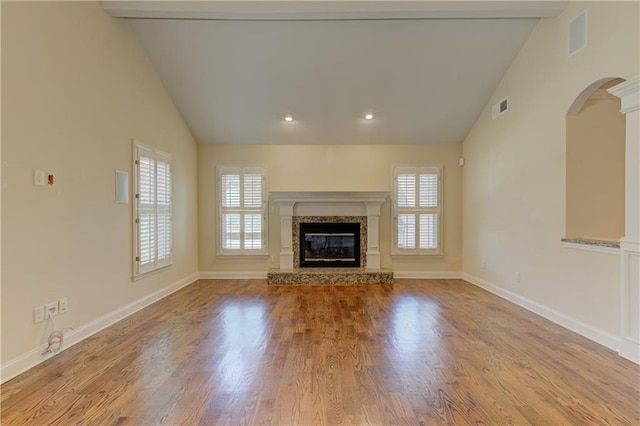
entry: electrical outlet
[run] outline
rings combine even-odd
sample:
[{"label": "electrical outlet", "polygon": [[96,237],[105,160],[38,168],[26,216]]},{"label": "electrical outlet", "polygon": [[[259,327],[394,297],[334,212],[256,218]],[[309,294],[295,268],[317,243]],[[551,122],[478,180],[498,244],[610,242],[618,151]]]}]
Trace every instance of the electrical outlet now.
[{"label": "electrical outlet", "polygon": [[58,301],[58,310],[59,314],[63,314],[67,312],[68,310],[68,300],[67,298],[63,298]]},{"label": "electrical outlet", "polygon": [[34,322],[37,323],[44,321],[45,317],[44,308],[44,306],[39,306],[34,309]]},{"label": "electrical outlet", "polygon": [[53,317],[58,315],[58,303],[56,302],[51,302],[53,303],[48,303],[46,306],[46,318],[48,318]]},{"label": "electrical outlet", "polygon": [[34,170],[34,185],[39,186],[44,186],[45,184],[45,172],[42,170]]},{"label": "electrical outlet", "polygon": [[515,279],[516,283],[520,283],[521,279],[521,275],[520,272],[515,272]]}]

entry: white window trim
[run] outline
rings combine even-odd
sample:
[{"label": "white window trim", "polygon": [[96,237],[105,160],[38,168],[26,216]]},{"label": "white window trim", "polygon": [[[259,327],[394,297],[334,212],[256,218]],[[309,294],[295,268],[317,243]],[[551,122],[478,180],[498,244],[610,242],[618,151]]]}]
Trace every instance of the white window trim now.
[{"label": "white window trim", "polygon": [[[423,164],[421,165],[398,165],[393,167],[392,182],[393,187],[392,196],[392,256],[438,256],[443,255],[444,251],[443,236],[444,223],[443,204],[443,186],[444,166],[441,164]],[[404,168],[415,168],[416,171],[423,170],[427,170],[436,172],[438,176],[438,206],[434,208],[422,208],[418,207],[410,208],[398,208],[398,188],[397,179],[398,171]],[[403,213],[413,213],[418,215],[421,213],[429,213],[437,215],[437,248],[433,249],[421,249],[417,247],[413,249],[404,249],[398,248],[398,215]],[[419,235],[419,221],[416,221],[416,235]],[[419,192],[418,186],[415,192]],[[418,203],[416,196],[416,204]]]},{"label": "white window trim", "polygon": [[[171,155],[152,147],[145,145],[138,141],[133,140],[133,177],[134,199],[132,211],[133,217],[133,251],[134,255],[133,260],[133,279],[134,281],[170,268],[172,264],[173,225],[172,220],[172,170]],[[157,225],[157,216],[159,211],[169,214],[169,224],[170,228],[169,235],[170,247],[168,256],[158,259],[158,231],[156,227],[154,254],[155,260],[146,264],[141,264],[140,258],[141,254],[140,229],[140,215],[142,210],[140,206],[140,191],[139,187],[140,181],[140,156],[146,156],[155,160],[154,182],[157,186],[157,161],[161,160],[169,165],[169,207],[159,208],[156,199],[154,203],[153,211],[156,216],[155,224]]]},{"label": "white window trim", "polygon": [[[267,201],[266,197],[267,191],[267,178],[266,167],[261,165],[244,165],[240,166],[228,165],[220,165],[216,167],[216,202],[217,208],[216,227],[217,231],[216,246],[216,254],[227,258],[257,256],[263,257],[268,255],[268,228]],[[239,174],[243,176],[249,173],[260,173],[262,177],[262,201],[261,208],[259,209],[262,219],[261,230],[262,228],[262,247],[259,249],[247,249],[243,248],[235,249],[224,249],[222,246],[222,219],[225,209],[222,204],[222,175],[229,174]],[[240,208],[235,210],[239,212],[257,210]],[[241,229],[241,238],[243,237],[242,227]],[[241,239],[241,246],[244,241]]]}]

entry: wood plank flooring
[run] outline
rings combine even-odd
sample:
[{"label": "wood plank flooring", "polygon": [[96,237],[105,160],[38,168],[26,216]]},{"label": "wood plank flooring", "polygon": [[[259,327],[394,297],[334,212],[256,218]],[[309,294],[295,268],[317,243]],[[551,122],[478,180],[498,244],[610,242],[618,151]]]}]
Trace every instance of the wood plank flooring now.
[{"label": "wood plank flooring", "polygon": [[2,425],[150,425],[173,424],[198,425],[329,425],[352,424],[463,425],[467,424],[566,425],[640,425],[640,367],[606,349],[461,280],[399,280],[393,285],[341,286],[267,286],[265,281],[201,280],[95,335],[1,387]]}]

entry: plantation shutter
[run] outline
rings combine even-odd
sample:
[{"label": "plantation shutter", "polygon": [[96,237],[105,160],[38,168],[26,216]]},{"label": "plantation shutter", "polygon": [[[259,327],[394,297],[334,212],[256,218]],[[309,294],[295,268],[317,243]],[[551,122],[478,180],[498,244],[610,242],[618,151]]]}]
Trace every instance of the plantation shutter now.
[{"label": "plantation shutter", "polygon": [[442,168],[438,166],[404,166],[395,168],[394,175],[394,229],[395,243],[394,248],[397,253],[412,254],[437,254],[441,252],[440,220],[441,212],[440,192]]},{"label": "plantation shutter", "polygon": [[241,192],[240,188],[241,182],[241,176],[238,170],[238,173],[230,174],[225,174],[221,176],[221,183],[222,205],[223,210],[222,217],[222,248],[226,250],[241,249],[241,216],[239,212],[241,205]]},{"label": "plantation shutter", "polygon": [[171,198],[172,194],[171,181],[171,161],[169,156],[165,154],[157,154],[156,167],[156,191],[157,197],[156,206],[157,228],[157,267],[162,267],[171,264],[172,240],[172,219]]},{"label": "plantation shutter", "polygon": [[134,146],[135,159],[136,199],[134,212],[135,232],[135,248],[134,275],[141,275],[171,264],[172,238],[171,195],[171,160],[168,154],[158,152],[137,143]]},{"label": "plantation shutter", "polygon": [[220,209],[220,240],[219,245],[221,254],[260,254],[266,251],[265,235],[266,205],[264,182],[264,169],[259,167],[243,167],[221,166],[218,170],[218,174],[220,197],[219,203]]}]

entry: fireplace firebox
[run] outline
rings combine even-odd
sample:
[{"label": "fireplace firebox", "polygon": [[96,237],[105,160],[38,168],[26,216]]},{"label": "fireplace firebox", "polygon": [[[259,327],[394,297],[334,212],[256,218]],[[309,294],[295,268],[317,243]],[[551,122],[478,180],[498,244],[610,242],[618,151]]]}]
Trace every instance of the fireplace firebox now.
[{"label": "fireplace firebox", "polygon": [[300,223],[300,230],[299,234],[300,242],[300,267],[322,267],[326,268],[341,267],[360,267],[360,223]]}]

